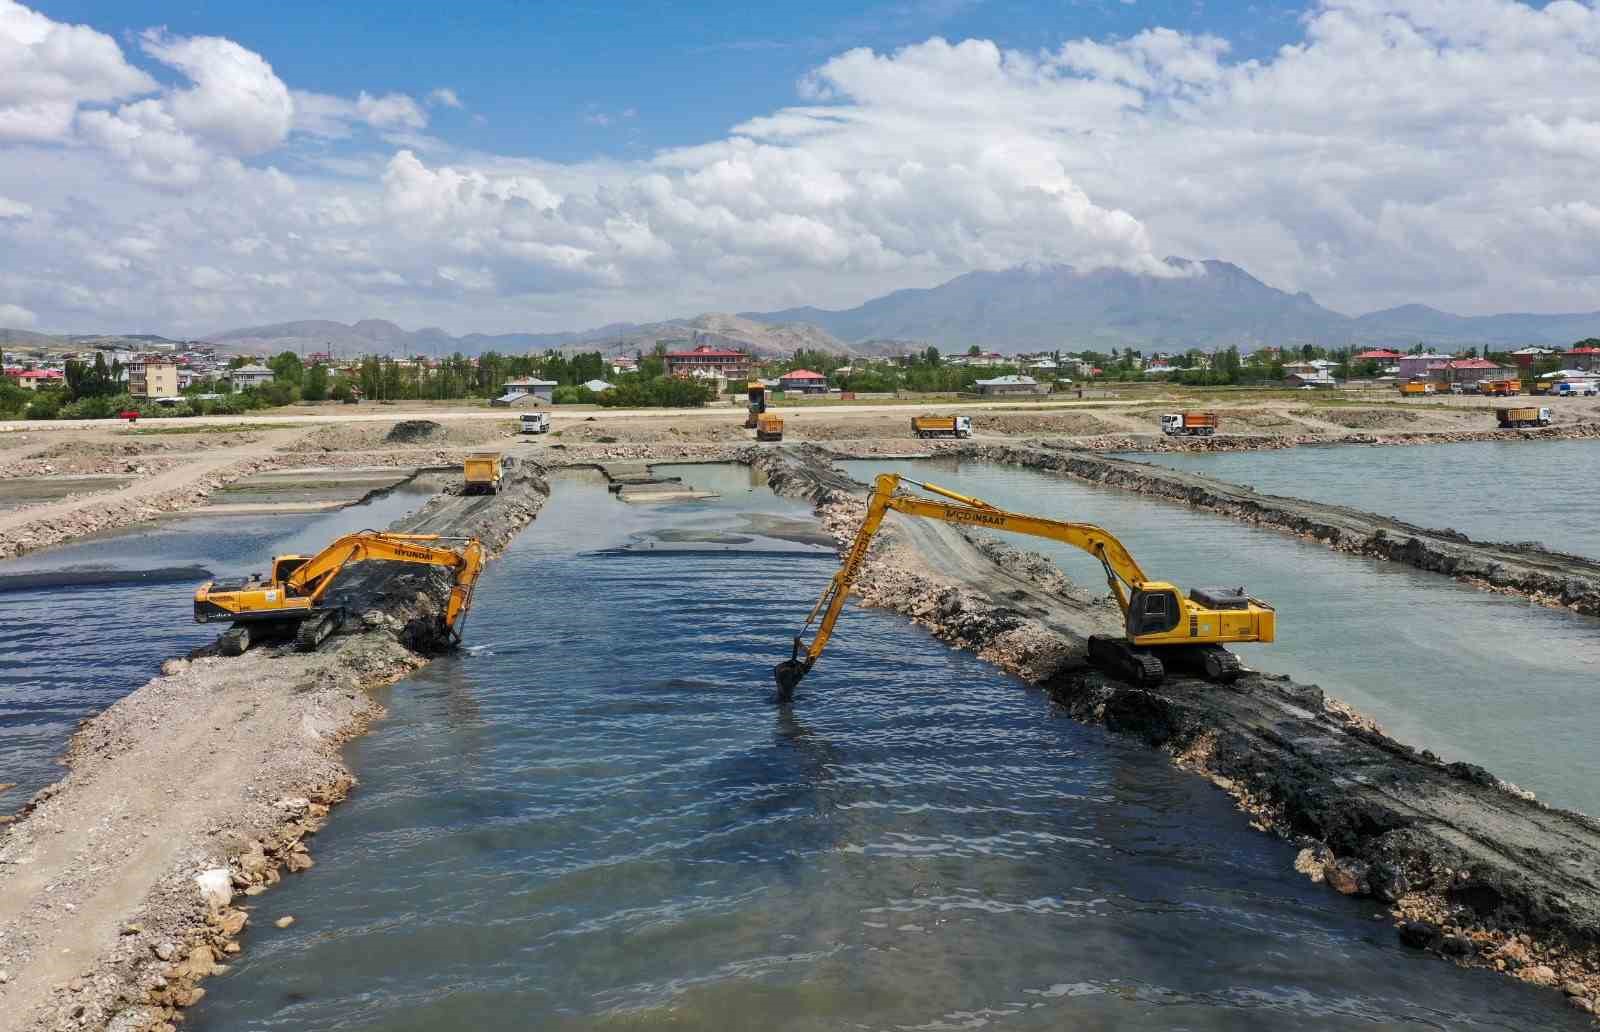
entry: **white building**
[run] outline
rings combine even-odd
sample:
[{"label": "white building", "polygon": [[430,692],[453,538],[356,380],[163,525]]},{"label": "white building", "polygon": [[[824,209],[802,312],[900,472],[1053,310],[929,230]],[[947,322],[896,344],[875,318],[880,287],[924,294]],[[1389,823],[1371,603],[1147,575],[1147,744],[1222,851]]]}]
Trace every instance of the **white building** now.
[{"label": "white building", "polygon": [[606,391],[614,389],[614,385],[599,378],[584,382],[581,386],[594,393],[602,393]]},{"label": "white building", "polygon": [[239,367],[231,371],[230,376],[233,387],[235,391],[270,383],[274,380],[274,375],[271,369],[261,365],[252,364]]},{"label": "white building", "polygon": [[975,381],[975,385],[981,395],[992,395],[1042,394],[1048,391],[1032,377],[1014,374],[1009,374],[992,379]]}]

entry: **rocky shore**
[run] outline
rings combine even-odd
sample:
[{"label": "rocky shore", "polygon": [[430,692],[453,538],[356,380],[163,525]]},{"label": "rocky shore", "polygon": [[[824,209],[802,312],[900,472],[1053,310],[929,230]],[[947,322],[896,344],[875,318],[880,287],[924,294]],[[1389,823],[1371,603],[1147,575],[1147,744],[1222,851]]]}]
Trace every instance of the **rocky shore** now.
[{"label": "rocky shore", "polygon": [[[860,602],[902,612],[953,646],[968,649],[1046,691],[1073,717],[1145,741],[1229,793],[1257,827],[1297,844],[1296,869],[1342,893],[1373,898],[1389,914],[1403,943],[1464,965],[1486,967],[1566,994],[1575,1008],[1593,1012],[1600,1002],[1600,821],[1544,806],[1476,765],[1444,762],[1388,737],[1374,722],[1313,686],[1254,671],[1227,687],[1177,676],[1152,689],[1136,689],[1086,667],[1083,644],[1090,633],[1116,633],[1115,607],[1072,586],[1043,558],[941,524],[892,520],[864,566],[858,586]],[[841,546],[851,538],[864,510],[861,485],[850,483],[818,449],[751,450],[747,459],[766,471],[776,492],[810,500]],[[826,656],[811,677],[826,676]]]},{"label": "rocky shore", "polygon": [[[203,978],[223,969],[250,923],[250,897],[314,863],[306,843],[353,784],[338,747],[383,713],[369,690],[401,679],[428,660],[400,642],[410,620],[441,608],[449,584],[417,567],[363,564],[378,568],[353,577],[361,608],[359,625],[309,655],[269,644],[232,659],[209,654],[210,648],[165,664],[161,675],[84,724],[68,744],[66,777],[38,793],[18,814],[0,824],[0,1029],[170,1029],[204,993]],[[512,465],[500,494],[467,498],[447,490],[393,529],[478,536],[494,552],[535,517],[548,493],[539,466]]]}]

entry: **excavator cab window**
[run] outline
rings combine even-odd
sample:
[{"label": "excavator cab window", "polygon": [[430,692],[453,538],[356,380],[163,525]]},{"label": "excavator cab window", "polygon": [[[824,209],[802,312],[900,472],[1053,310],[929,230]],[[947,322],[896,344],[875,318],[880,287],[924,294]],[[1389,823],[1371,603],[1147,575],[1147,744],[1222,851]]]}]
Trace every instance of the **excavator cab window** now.
[{"label": "excavator cab window", "polygon": [[1176,593],[1171,591],[1151,591],[1147,592],[1134,592],[1129,604],[1127,633],[1130,637],[1169,632],[1177,627],[1181,618],[1181,610]]},{"label": "excavator cab window", "polygon": [[280,583],[286,580],[298,569],[310,560],[310,556],[290,556],[276,559],[274,563],[273,574],[273,580]]}]

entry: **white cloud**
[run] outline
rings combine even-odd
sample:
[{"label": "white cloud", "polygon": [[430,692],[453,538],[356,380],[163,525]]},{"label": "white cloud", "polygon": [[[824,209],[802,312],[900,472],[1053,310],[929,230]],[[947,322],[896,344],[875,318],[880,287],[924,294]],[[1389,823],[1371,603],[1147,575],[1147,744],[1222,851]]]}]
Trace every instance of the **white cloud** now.
[{"label": "white cloud", "polygon": [[28,217],[33,211],[32,206],[22,202],[13,200],[0,194],[0,219],[22,219]]},{"label": "white cloud", "polygon": [[17,305],[6,303],[0,303],[0,327],[11,328],[24,328],[36,325],[37,317],[32,311]]},{"label": "white cloud", "polygon": [[75,114],[81,104],[112,101],[153,91],[157,85],[148,75],[128,64],[114,39],[89,27],[56,22],[11,0],[0,0],[0,142],[65,140],[70,134]]},{"label": "white cloud", "polygon": [[[181,332],[308,315],[354,318],[372,314],[460,329],[548,328],[802,302],[845,305],[896,287],[927,284],[972,269],[1054,261],[1173,274],[1158,259],[1169,253],[1234,259],[1268,281],[1358,310],[1411,299],[1456,308],[1593,308],[1599,279],[1600,13],[1568,0],[1537,8],[1504,0],[1328,0],[1303,19],[1303,38],[1265,59],[1235,60],[1225,40],[1158,29],[1120,40],[1076,40],[1050,52],[1015,53],[986,40],[928,41],[888,53],[853,49],[821,64],[800,85],[800,104],[750,119],[720,138],[634,162],[551,163],[461,152],[425,135],[428,107],[452,107],[453,92],[435,89],[422,104],[402,93],[363,92],[353,99],[285,89],[265,60],[225,40],[147,34],[142,45],[192,84],[171,89],[113,76],[95,94],[0,84],[0,139],[8,112],[66,103],[84,148],[0,147],[0,192],[27,213],[0,219],[0,292],[58,325],[124,324],[132,314]],[[93,67],[113,69],[122,57],[109,37],[101,38]],[[635,112],[591,108],[579,116],[613,126]]]},{"label": "white cloud", "polygon": [[441,87],[433,90],[427,94],[426,101],[429,106],[459,109],[465,107],[454,89]]}]

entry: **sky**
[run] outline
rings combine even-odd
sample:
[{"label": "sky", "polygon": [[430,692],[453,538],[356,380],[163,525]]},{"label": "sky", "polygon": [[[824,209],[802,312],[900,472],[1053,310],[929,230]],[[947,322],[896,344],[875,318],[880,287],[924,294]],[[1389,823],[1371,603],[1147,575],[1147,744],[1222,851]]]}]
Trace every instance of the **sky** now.
[{"label": "sky", "polygon": [[543,331],[805,304],[844,308],[897,288],[932,285],[969,271],[1045,262],[1171,276],[1165,255],[1232,260],[1267,282],[1353,314],[1413,301],[1463,313],[1596,310],[1600,298],[1600,14],[1592,3],[1494,0],[1327,0],[1307,6],[1154,0],[906,0],[875,5],[463,1],[452,5],[0,0],[0,327],[193,335],[291,319],[372,317],[460,332]]}]

